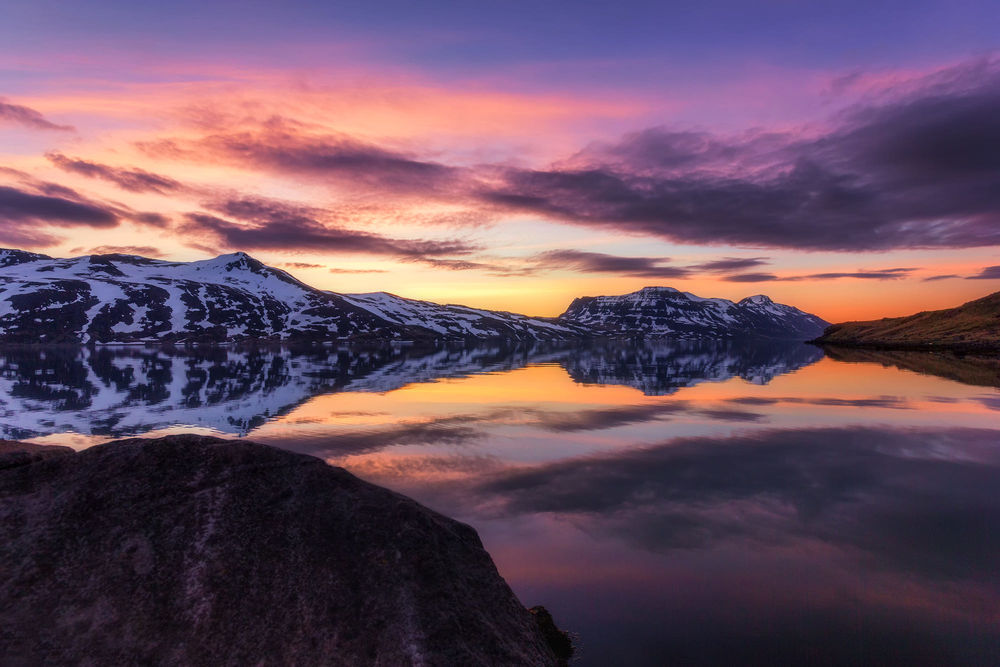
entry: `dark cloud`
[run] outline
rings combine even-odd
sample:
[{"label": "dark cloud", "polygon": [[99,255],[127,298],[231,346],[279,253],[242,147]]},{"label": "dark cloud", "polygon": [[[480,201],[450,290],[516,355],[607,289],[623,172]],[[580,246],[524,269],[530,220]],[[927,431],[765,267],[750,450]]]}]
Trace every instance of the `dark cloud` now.
[{"label": "dark cloud", "polygon": [[[655,236],[676,242],[825,251],[865,251],[898,248],[976,247],[1000,244],[1000,119],[1000,65],[992,61],[979,61],[932,76],[837,116],[830,130],[820,134],[747,132],[733,137],[656,127],[633,133],[614,143],[596,143],[549,168],[531,169],[502,165],[452,166],[403,150],[342,135],[310,135],[306,127],[286,122],[260,124],[257,130],[242,132],[215,131],[193,141],[165,140],[142,145],[148,152],[177,159],[210,160],[333,182],[346,197],[352,189],[381,195],[380,205],[395,211],[405,210],[395,199],[414,197],[438,199],[460,210],[444,216],[451,224],[474,225],[515,211],[573,224],[609,228],[631,235]],[[556,250],[550,259],[597,270],[647,277],[678,278],[686,271],[729,272],[731,282],[757,282],[774,279],[769,272],[752,271],[766,262],[765,258],[726,258],[689,267],[670,267],[660,258],[623,258]]]},{"label": "dark cloud", "polygon": [[844,272],[835,272],[811,274],[801,277],[805,279],[814,279],[821,280],[847,278],[881,280],[891,280],[905,278],[918,269],[916,268],[892,268],[888,269],[881,269],[866,271]]},{"label": "dark cloud", "polygon": [[594,146],[549,170],[507,169],[480,189],[479,196],[491,205],[533,213],[577,224],[605,226],[631,233],[653,235],[680,242],[845,251],[903,248],[988,246],[1000,244],[1000,114],[1000,76],[996,65],[975,68],[975,77],[962,69],[949,87],[947,77],[938,76],[919,92],[845,114],[837,128],[815,139],[773,134],[728,139],[707,134],[651,129],[625,137],[619,144]]},{"label": "dark cloud", "polygon": [[737,258],[727,257],[722,259],[707,262],[690,266],[691,270],[698,270],[710,272],[727,272],[748,269],[763,265],[768,264],[768,258],[761,257],[747,258]]},{"label": "dark cloud", "polygon": [[392,256],[405,261],[442,261],[440,256],[465,255],[479,248],[462,240],[428,240],[396,239],[368,232],[348,229],[337,225],[324,223],[317,219],[325,213],[321,209],[262,197],[237,197],[208,202],[205,207],[237,219],[241,222],[202,213],[188,213],[181,230],[193,235],[211,237],[225,247],[247,250],[257,249],[299,251],[304,250],[345,253],[360,253]]},{"label": "dark cloud", "polygon": [[137,212],[131,211],[122,215],[139,224],[156,227],[166,227],[170,225],[170,219],[166,216],[162,214],[150,212]]},{"label": "dark cloud", "polygon": [[730,282],[752,283],[761,282],[777,281],[783,279],[771,273],[745,273],[743,274],[735,274],[722,277],[722,280]]},{"label": "dark cloud", "polygon": [[923,279],[923,282],[930,282],[949,279],[958,278],[962,277],[955,274],[941,274],[927,277]]},{"label": "dark cloud", "polygon": [[60,239],[47,228],[54,227],[86,227],[102,229],[114,227],[120,223],[117,211],[86,200],[70,189],[50,190],[48,192],[59,192],[61,196],[34,193],[8,186],[0,186],[0,242],[15,247],[49,246],[58,243]]},{"label": "dark cloud", "polygon": [[54,123],[45,118],[43,114],[32,108],[7,102],[0,98],[0,122],[11,122],[35,129],[63,131],[74,131],[75,127],[68,125],[62,125]]},{"label": "dark cloud", "polygon": [[309,135],[289,126],[283,126],[239,133],[217,133],[205,136],[190,145],[170,140],[140,144],[141,148],[152,154],[201,160],[208,156],[221,161],[300,175],[339,180],[357,187],[369,187],[388,193],[416,192],[426,196],[439,188],[456,186],[454,181],[464,176],[462,169],[420,159],[414,155],[365,142],[346,135]]},{"label": "dark cloud", "polygon": [[45,156],[54,164],[65,171],[114,183],[123,189],[134,192],[152,192],[160,194],[168,194],[181,190],[183,187],[181,183],[171,178],[139,169],[114,167],[80,159],[70,158],[58,153],[49,153]]},{"label": "dark cloud", "polygon": [[891,280],[907,277],[918,268],[893,268],[868,271],[846,272],[839,272],[812,274],[805,276],[805,278],[812,279],[828,279],[851,278],[858,279]]},{"label": "dark cloud", "polygon": [[972,276],[968,276],[968,279],[1000,280],[1000,265],[983,268],[980,273]]},{"label": "dark cloud", "polygon": [[748,283],[778,281],[825,280],[832,280],[845,278],[879,280],[890,280],[908,278],[918,268],[890,268],[847,272],[831,272],[792,276],[780,276],[769,273],[748,273],[723,276],[722,280],[730,282],[743,282]]},{"label": "dark cloud", "polygon": [[475,247],[465,242],[456,240],[435,241],[394,239],[375,234],[335,227],[329,227],[312,220],[302,219],[276,219],[248,225],[240,224],[211,215],[190,212],[179,229],[183,233],[214,238],[226,247],[247,250],[309,250],[325,252],[356,253],[387,255],[410,259],[442,255],[471,253]]},{"label": "dark cloud", "polygon": [[46,194],[34,194],[12,187],[0,186],[0,217],[6,221],[17,223],[33,222],[59,226],[85,226],[101,228],[112,227],[118,225],[118,219],[114,212],[95,204]]},{"label": "dark cloud", "polygon": [[687,277],[690,273],[687,268],[667,265],[669,258],[640,257],[626,257],[594,252],[565,249],[543,252],[533,257],[539,268],[554,269],[569,269],[582,272],[615,273],[628,276],[666,279]]}]

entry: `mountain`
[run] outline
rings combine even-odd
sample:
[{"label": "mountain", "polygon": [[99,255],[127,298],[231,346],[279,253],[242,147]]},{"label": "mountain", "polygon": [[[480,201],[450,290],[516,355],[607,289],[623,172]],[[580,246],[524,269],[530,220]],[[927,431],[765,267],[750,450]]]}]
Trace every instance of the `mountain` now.
[{"label": "mountain", "polygon": [[711,338],[754,337],[806,340],[818,336],[827,322],[759,295],[734,303],[725,299],[705,299],[667,287],[650,287],[628,295],[577,298],[560,318],[534,318],[517,314],[409,299],[386,293],[344,294],[316,289],[241,252],[195,262],[170,262],[123,254],[93,255],[63,259],[17,250],[0,250],[0,343],[50,343],[229,342],[244,340],[372,341],[425,341],[502,339],[520,341],[572,340],[584,337],[636,335],[678,338]]},{"label": "mountain", "polygon": [[146,341],[177,342],[223,342],[252,339],[313,340],[413,340],[501,338],[519,340],[565,339],[578,336],[583,332],[571,323],[457,306],[444,306],[382,293],[354,295],[339,294],[310,287],[281,270],[269,267],[242,252],[189,263],[160,261],[137,256],[116,254],[59,259],[17,250],[0,250],[0,342],[128,343]]},{"label": "mountain", "polygon": [[921,349],[936,350],[945,349],[975,351],[980,350],[1000,350],[1000,291],[954,308],[942,310],[921,312],[907,317],[885,318],[880,320],[849,322],[829,326],[815,342],[822,344],[889,349]]},{"label": "mountain", "polygon": [[609,333],[634,335],[667,336],[674,338],[716,338],[755,337],[805,341],[818,336],[829,323],[816,316],[793,307],[776,303],[764,295],[751,296],[735,303],[723,298],[704,298],[668,287],[647,287],[633,293],[616,296],[583,297],[575,299],[559,320]]},{"label": "mountain", "polygon": [[12,665],[124,664],[189,665],[560,665],[568,658],[565,635],[554,628],[547,614],[527,611],[498,573],[474,529],[313,457],[248,442],[186,435],[108,443],[79,452],[55,452],[43,457],[36,446],[20,455],[13,446],[0,447],[0,663]]}]

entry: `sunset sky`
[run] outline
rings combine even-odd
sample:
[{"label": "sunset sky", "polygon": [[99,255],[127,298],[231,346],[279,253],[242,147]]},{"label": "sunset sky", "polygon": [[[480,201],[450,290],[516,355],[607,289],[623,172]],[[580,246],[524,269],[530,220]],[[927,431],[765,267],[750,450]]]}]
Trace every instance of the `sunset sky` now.
[{"label": "sunset sky", "polygon": [[575,296],[624,293],[649,285],[668,285],[697,294],[737,299],[760,292],[833,321],[878,317],[952,306],[1000,289],[1000,12],[992,0],[857,2],[488,2],[67,2],[0,0],[0,245],[62,256],[118,251],[188,261],[241,249],[320,288],[344,292],[389,291],[406,297],[557,316]]}]

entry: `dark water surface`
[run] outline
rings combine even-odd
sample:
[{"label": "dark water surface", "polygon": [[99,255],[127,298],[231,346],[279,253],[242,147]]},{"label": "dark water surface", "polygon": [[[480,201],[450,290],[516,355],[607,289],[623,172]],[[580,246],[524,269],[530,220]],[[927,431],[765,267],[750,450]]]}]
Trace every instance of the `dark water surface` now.
[{"label": "dark water surface", "polygon": [[543,604],[578,638],[580,665],[821,664],[1000,665],[1000,378],[997,360],[927,354],[824,352],[806,345],[648,343],[560,348],[401,349],[349,350],[100,348],[0,349],[0,425],[4,437],[84,447],[127,435],[193,431],[251,439],[318,456],[475,526],[507,581],[526,605]]}]

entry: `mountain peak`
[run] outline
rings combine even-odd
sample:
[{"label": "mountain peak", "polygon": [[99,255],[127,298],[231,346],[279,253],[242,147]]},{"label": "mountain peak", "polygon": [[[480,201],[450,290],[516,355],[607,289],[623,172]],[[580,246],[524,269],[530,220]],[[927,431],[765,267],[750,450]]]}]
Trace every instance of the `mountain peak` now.
[{"label": "mountain peak", "polygon": [[738,303],[742,304],[746,303],[759,304],[769,304],[774,303],[772,299],[767,296],[762,294],[758,294],[744,298]]},{"label": "mountain peak", "polygon": [[0,267],[5,267],[39,260],[52,259],[48,256],[17,249],[0,248]]}]

